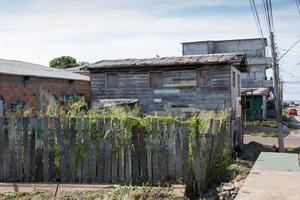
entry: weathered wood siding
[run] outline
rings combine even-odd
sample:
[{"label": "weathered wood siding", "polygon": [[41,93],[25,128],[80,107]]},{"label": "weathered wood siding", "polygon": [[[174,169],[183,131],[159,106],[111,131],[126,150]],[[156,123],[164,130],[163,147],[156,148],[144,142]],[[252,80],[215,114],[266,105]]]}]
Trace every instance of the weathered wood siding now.
[{"label": "weathered wood siding", "polygon": [[[103,72],[93,72],[91,76],[92,106],[97,106],[98,99],[115,99],[119,98],[134,99],[138,99],[143,111],[145,112],[158,111],[199,111],[201,110],[221,108],[225,106],[229,107],[232,106],[231,80],[232,66],[226,65],[221,66],[205,66],[193,67],[188,69],[172,68],[163,68],[149,69],[141,71],[133,70],[122,70],[112,69],[111,71]],[[149,83],[149,71],[162,71],[164,74],[163,88],[157,89],[150,88]],[[197,70],[210,70],[211,78],[211,87],[197,87]],[[115,89],[106,88],[106,73],[118,71],[118,79],[119,87]]]}]

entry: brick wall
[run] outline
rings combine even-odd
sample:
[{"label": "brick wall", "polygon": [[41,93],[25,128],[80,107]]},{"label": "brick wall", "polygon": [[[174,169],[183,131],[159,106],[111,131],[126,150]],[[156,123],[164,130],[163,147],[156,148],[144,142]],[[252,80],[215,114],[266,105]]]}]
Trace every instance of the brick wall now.
[{"label": "brick wall", "polygon": [[37,77],[31,77],[28,81],[21,76],[7,75],[0,74],[0,95],[4,100],[4,107],[5,115],[11,115],[15,114],[10,111],[10,102],[15,101],[21,101],[25,102],[25,107],[32,109],[34,113],[37,113],[44,109],[45,104],[47,95],[53,95],[57,100],[61,94],[74,94],[72,93],[82,94],[87,102],[90,103],[90,89],[89,82],[85,81],[72,81],[60,79],[45,78]]}]

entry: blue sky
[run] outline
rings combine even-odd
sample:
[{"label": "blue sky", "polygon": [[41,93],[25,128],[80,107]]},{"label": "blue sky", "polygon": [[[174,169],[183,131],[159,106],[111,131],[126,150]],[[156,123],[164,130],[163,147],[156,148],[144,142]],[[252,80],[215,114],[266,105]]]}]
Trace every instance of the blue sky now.
[{"label": "blue sky", "polygon": [[[181,42],[200,40],[210,40],[259,37],[251,11],[248,0],[108,0],[4,0],[0,0],[0,58],[20,60],[47,65],[50,59],[63,55],[70,55],[81,61],[95,62],[104,59],[112,59],[133,57],[137,58],[157,56],[174,56],[181,55]],[[300,16],[297,10],[294,0],[273,0],[275,31],[280,55],[300,37]],[[290,81],[300,81],[300,54],[300,43],[281,61],[281,74],[284,81],[286,81],[284,93],[286,99],[300,99],[300,82],[294,83]],[[257,5],[263,22],[261,0],[256,0]],[[265,36],[267,36],[266,25],[262,24]]]}]

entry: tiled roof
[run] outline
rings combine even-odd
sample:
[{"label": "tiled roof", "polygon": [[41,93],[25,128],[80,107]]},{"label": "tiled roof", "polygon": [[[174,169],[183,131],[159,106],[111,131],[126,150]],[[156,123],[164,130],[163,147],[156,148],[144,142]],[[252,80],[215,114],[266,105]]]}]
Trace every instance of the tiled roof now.
[{"label": "tiled roof", "polygon": [[89,81],[89,77],[83,75],[70,72],[60,69],[52,68],[41,65],[26,62],[11,60],[0,59],[0,74],[6,74],[24,76],[30,76],[39,77],[52,78],[59,79],[76,80]]}]

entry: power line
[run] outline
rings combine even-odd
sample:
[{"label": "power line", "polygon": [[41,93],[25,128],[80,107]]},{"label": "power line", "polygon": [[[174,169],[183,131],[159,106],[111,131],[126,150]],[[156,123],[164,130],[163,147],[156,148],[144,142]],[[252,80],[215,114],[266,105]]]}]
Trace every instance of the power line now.
[{"label": "power line", "polygon": [[290,50],[294,47],[295,47],[300,40],[299,38],[290,48],[286,50],[284,54],[280,56],[281,57],[277,60],[280,61]]},{"label": "power line", "polygon": [[256,5],[254,0],[249,0],[251,9],[253,14],[254,18],[258,31],[262,38],[263,36],[264,38],[263,32],[261,26],[260,19],[258,14]]},{"label": "power line", "polygon": [[299,0],[295,0],[296,5],[299,13],[300,15],[300,1]]}]

